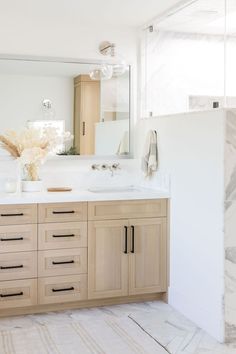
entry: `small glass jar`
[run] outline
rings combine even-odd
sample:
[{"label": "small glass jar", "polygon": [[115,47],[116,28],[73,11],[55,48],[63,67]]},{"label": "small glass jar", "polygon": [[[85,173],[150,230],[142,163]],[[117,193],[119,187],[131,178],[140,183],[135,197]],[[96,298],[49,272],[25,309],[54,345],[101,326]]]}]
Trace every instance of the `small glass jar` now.
[{"label": "small glass jar", "polygon": [[5,192],[8,193],[16,193],[17,189],[17,180],[15,179],[7,179],[5,183]]}]

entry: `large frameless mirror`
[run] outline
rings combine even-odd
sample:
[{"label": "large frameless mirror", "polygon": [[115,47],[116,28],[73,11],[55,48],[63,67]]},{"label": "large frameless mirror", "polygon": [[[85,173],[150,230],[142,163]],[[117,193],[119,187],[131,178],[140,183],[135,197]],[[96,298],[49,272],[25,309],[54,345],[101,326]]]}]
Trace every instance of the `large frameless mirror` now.
[{"label": "large frameless mirror", "polygon": [[[69,131],[75,136],[72,144],[68,146],[61,146],[59,153],[65,155],[75,154],[76,155],[129,156],[130,148],[130,67],[126,65],[93,63],[81,63],[73,61],[67,62],[62,60],[58,61],[51,59],[30,59],[0,58],[0,135],[10,130],[20,130],[27,126],[43,127],[48,126],[56,127],[60,132]],[[5,152],[0,151],[1,155]]]}]

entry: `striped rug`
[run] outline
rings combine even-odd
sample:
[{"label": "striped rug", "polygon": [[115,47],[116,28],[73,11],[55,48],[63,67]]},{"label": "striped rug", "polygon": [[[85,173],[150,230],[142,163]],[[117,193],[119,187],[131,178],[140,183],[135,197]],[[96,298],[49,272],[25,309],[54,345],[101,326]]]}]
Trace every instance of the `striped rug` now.
[{"label": "striped rug", "polygon": [[[78,319],[58,313],[51,314],[50,320],[44,320],[44,315],[30,316],[26,316],[14,319],[15,323],[14,326],[5,324],[0,321],[0,354],[103,354],[127,354],[131,353],[148,354],[165,354],[168,352],[160,346],[137,325],[130,319],[126,317],[116,317],[107,315],[99,318],[86,318]],[[9,319],[10,324],[13,320]]]}]

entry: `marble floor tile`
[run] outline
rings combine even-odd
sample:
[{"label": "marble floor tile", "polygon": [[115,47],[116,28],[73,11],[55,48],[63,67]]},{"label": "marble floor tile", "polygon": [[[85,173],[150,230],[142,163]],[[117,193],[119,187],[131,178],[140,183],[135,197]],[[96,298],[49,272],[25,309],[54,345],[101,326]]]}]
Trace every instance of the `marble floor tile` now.
[{"label": "marble floor tile", "polygon": [[149,354],[236,354],[236,345],[221,345],[186,318],[165,303],[157,301],[149,302],[109,306],[97,308],[73,310],[15,317],[4,318],[0,319],[0,354],[97,354],[130,354],[134,353]]}]

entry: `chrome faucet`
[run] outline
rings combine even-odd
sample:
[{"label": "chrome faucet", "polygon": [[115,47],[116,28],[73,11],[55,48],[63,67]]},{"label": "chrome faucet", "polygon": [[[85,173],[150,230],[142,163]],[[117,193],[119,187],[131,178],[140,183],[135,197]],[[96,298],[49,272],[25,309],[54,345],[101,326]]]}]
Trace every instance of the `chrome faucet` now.
[{"label": "chrome faucet", "polygon": [[114,176],[114,172],[118,170],[118,169],[122,169],[121,168],[119,163],[113,163],[113,164],[108,166],[108,167],[111,172],[111,176],[113,177]]},{"label": "chrome faucet", "polygon": [[121,169],[121,167],[119,163],[114,163],[110,165],[103,163],[105,164],[95,164],[91,165],[91,169],[94,170],[102,170],[100,171],[110,170],[111,172],[111,176],[113,176],[115,171],[118,171],[116,170]]}]

